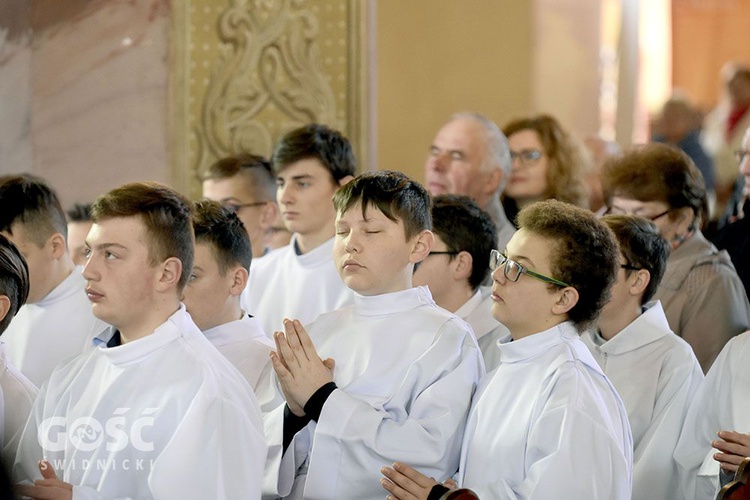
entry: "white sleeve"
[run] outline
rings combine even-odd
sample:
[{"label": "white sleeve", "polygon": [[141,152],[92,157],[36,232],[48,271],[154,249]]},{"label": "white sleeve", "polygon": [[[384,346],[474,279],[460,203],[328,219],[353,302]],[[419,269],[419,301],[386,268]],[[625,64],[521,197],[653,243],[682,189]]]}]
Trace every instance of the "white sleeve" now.
[{"label": "white sleeve", "polygon": [[456,336],[454,331],[442,330],[459,328],[455,323],[449,322],[437,333],[435,341],[425,354],[409,367],[401,384],[390,398],[376,407],[347,393],[345,389],[336,389],[326,400],[315,430],[315,459],[310,464],[307,476],[306,491],[362,492],[363,498],[382,493],[379,483],[380,467],[399,461],[407,463],[426,474],[442,481],[453,475],[457,469],[462,438],[473,393],[484,371],[479,350],[471,335]]},{"label": "white sleeve", "polygon": [[716,433],[723,428],[723,415],[729,417],[731,400],[731,374],[728,356],[734,340],[730,340],[720,353],[707,373],[703,383],[690,402],[680,436],[673,455],[678,468],[683,497],[687,499],[702,498],[706,495],[711,498],[715,497],[718,483],[719,465],[712,457],[715,452],[710,443],[716,438]]},{"label": "white sleeve", "polygon": [[252,419],[257,409],[249,405],[242,406],[235,401],[224,398],[199,394],[192,402],[172,437],[155,461],[149,480],[149,486],[155,500],[180,498],[186,500],[204,500],[208,498],[235,498],[260,499],[263,468],[266,455],[266,445],[259,424],[261,418]]},{"label": "white sleeve", "polygon": [[310,446],[310,435],[309,426],[299,431],[294,437],[285,454],[283,448],[283,428],[285,401],[274,410],[263,415],[264,432],[268,449],[263,477],[263,486],[262,491],[264,499],[274,499],[287,496],[291,491],[298,470],[307,458]]},{"label": "white sleeve", "polygon": [[633,481],[634,497],[639,498],[670,499],[679,488],[678,470],[673,455],[689,404],[703,380],[703,373],[697,361],[691,354],[690,358],[681,359],[662,367],[659,392],[648,429],[641,439],[635,452]]}]

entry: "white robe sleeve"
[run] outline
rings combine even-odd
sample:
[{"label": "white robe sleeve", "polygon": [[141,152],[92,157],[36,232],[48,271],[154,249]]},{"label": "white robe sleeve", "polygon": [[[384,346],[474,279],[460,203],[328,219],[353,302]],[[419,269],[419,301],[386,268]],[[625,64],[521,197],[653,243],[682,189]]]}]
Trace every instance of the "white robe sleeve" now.
[{"label": "white robe sleeve", "polygon": [[274,410],[263,415],[264,430],[268,451],[263,478],[263,486],[262,491],[264,499],[275,499],[279,497],[286,497],[291,492],[298,470],[307,459],[310,446],[310,430],[309,426],[299,431],[294,437],[285,454],[283,448],[283,419],[285,402]]},{"label": "white robe sleeve", "polygon": [[[690,403],[680,437],[674,452],[674,458],[678,467],[683,497],[687,499],[714,498],[718,489],[719,464],[713,458],[714,451],[710,442],[717,438],[716,433],[720,430],[726,430],[725,425],[731,427],[732,413],[732,400],[731,389],[733,381],[730,366],[730,351],[734,340],[728,343],[715,360],[704,381]],[[746,433],[749,429],[730,429]]]},{"label": "white robe sleeve", "polygon": [[252,418],[252,408],[244,408],[229,400],[199,395],[191,404],[174,435],[155,462],[148,481],[155,500],[179,498],[185,500],[204,500],[208,498],[225,499],[233,498],[260,499],[263,466],[266,455],[266,447],[259,423]]},{"label": "white robe sleeve", "polygon": [[[381,467],[399,461],[407,463],[426,474],[442,481],[452,476],[458,468],[461,443],[472,396],[479,378],[485,373],[478,346],[470,335],[466,335],[462,344],[457,344],[455,340],[441,342],[442,328],[430,349],[408,369],[400,386],[388,400],[374,407],[340,388],[331,393],[323,407],[314,435],[315,460],[311,462],[307,475],[305,492],[313,497],[317,492],[334,491],[341,496],[361,491],[361,498],[371,498],[382,494],[379,482]],[[448,322],[443,328],[457,328],[452,322]]]},{"label": "white robe sleeve", "polygon": [[673,498],[679,487],[678,473],[676,464],[672,457],[676,446],[688,406],[703,380],[703,373],[698,363],[693,359],[691,365],[681,360],[678,364],[666,362],[659,380],[660,387],[650,424],[647,431],[641,438],[634,457],[633,487],[634,498],[667,499]]}]

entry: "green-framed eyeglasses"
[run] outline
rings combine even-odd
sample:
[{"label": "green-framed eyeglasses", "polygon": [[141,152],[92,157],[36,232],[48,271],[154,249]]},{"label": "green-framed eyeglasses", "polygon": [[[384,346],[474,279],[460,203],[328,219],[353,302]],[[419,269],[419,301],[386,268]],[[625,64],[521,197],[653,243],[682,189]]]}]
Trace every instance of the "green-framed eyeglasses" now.
[{"label": "green-framed eyeglasses", "polygon": [[491,251],[489,267],[493,271],[504,265],[504,275],[506,279],[513,282],[517,282],[521,275],[525,274],[538,280],[548,283],[563,287],[569,287],[570,285],[561,281],[535,272],[528,269],[514,260],[510,259],[505,255],[499,251],[494,249]]}]

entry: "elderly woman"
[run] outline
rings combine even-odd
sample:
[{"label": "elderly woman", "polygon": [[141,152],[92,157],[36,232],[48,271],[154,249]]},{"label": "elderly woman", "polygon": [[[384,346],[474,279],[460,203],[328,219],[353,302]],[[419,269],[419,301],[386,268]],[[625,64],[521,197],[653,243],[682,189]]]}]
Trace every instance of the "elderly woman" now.
[{"label": "elderly woman", "polygon": [[654,297],[662,302],[670,327],[692,346],[704,372],[709,368],[727,341],[750,327],[750,305],[743,286],[727,253],[716,249],[700,232],[700,222],[706,211],[706,192],[703,177],[688,156],[673,147],[663,144],[648,144],[631,149],[621,158],[614,160],[605,167],[604,186],[609,213],[628,213],[652,220],[672,248],[664,277]]},{"label": "elderly woman", "polygon": [[582,145],[570,134],[566,131],[554,117],[547,115],[540,115],[535,117],[518,119],[506,124],[503,130],[508,139],[511,152],[512,168],[511,175],[505,187],[503,203],[508,218],[515,222],[516,215],[520,209],[534,202],[549,199],[555,199],[585,208],[589,208],[585,174],[589,169],[590,158]]}]

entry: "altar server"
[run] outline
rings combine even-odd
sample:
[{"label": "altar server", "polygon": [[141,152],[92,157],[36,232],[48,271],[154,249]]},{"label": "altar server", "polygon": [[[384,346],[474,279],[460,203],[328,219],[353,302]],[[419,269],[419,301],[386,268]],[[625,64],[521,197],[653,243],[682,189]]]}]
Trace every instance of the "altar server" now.
[{"label": "altar server", "polygon": [[344,285],[335,268],[332,257],[335,211],[330,199],[338,188],[350,180],[355,173],[355,161],[350,143],[342,134],[323,125],[311,124],[292,131],[283,137],[276,146],[272,158],[273,169],[277,180],[277,200],[286,226],[293,234],[290,244],[267,254],[253,266],[242,306],[252,315],[259,318],[265,331],[269,333],[281,329],[283,318],[296,318],[306,324],[321,314],[352,303],[353,293]]},{"label": "altar server", "polygon": [[[482,380],[474,397],[464,437],[457,479],[458,486],[473,489],[483,500],[568,498],[583,499],[631,499],[632,439],[625,409],[614,388],[577,335],[592,324],[608,299],[618,263],[617,243],[611,231],[588,211],[551,199],[527,206],[518,214],[519,229],[502,252],[493,251],[490,266],[493,270],[492,315],[508,327],[512,336],[500,345],[500,365]],[[397,463],[395,468],[384,467],[383,487],[395,498],[426,498],[432,489],[437,498],[446,488],[436,483],[431,472]]]},{"label": "altar server", "polygon": [[67,225],[65,215],[54,191],[41,179],[27,174],[0,177],[0,232],[16,245],[27,262],[29,269],[30,286],[28,299],[3,337],[9,358],[18,369],[38,387],[47,379],[56,365],[79,354],[89,347],[93,338],[106,324],[94,317],[84,291],[85,284],[80,267],[75,266],[67,248]]},{"label": "altar server", "polygon": [[269,353],[273,350],[274,344],[265,333],[259,320],[243,311],[240,305],[240,296],[246,285],[252,259],[251,242],[238,216],[217,202],[206,200],[194,204],[193,225],[196,239],[195,264],[183,297],[188,312],[209,341],[239,370],[252,387],[263,410],[271,410],[283,402],[281,395],[276,389]]},{"label": "altar server", "polygon": [[722,485],[732,480],[739,464],[744,457],[750,456],[750,383],[750,332],[746,332],[729,340],[706,375],[705,380],[690,403],[685,421],[674,455],[679,467],[682,486],[682,499],[714,499]]},{"label": "altar server", "polygon": [[499,350],[496,342],[509,334],[507,328],[493,318],[490,312],[493,303],[490,286],[479,286],[490,276],[489,259],[491,250],[497,246],[497,232],[494,224],[488,213],[482,210],[469,197],[454,195],[438,195],[433,198],[432,214],[435,243],[427,258],[417,268],[414,275],[414,285],[427,285],[437,304],[461,317],[471,326],[483,355],[486,370],[490,373],[499,363]]},{"label": "altar server", "polygon": [[6,355],[2,335],[28,296],[29,287],[28,268],[25,261],[14,245],[0,234],[0,451],[2,451],[2,461],[9,466],[13,463],[19,439],[38,391],[36,387],[14,367]]},{"label": "altar server", "polygon": [[671,331],[660,302],[649,302],[656,291],[663,276],[669,254],[669,247],[653,223],[641,217],[626,215],[608,215],[602,219],[613,231],[620,245],[620,267],[610,301],[605,307],[598,322],[598,328],[592,328],[582,335],[582,339],[617,390],[627,410],[633,436],[634,450],[633,499],[673,499],[678,487],[677,467],[672,457],[689,403],[703,379],[703,373],[690,345]]},{"label": "altar server", "polygon": [[292,498],[339,499],[382,499],[378,469],[396,459],[419,464],[428,473],[444,480],[457,468],[462,435],[472,393],[484,370],[479,350],[467,324],[434,303],[427,287],[412,288],[413,265],[427,257],[433,242],[429,196],[422,186],[399,172],[378,171],[361,174],[333,196],[337,212],[334,260],[344,282],[356,293],[353,305],[319,317],[309,328],[309,337],[300,321],[285,321],[286,334],[276,332],[277,351],[271,356],[287,403],[264,418],[269,446],[269,461],[264,493]]},{"label": "altar server", "polygon": [[37,480],[32,484],[19,485],[20,493],[39,499],[58,492],[61,498],[216,499],[233,498],[259,498],[265,450],[259,409],[253,391],[235,368],[204,337],[179,301],[193,267],[194,246],[190,202],[169,188],[153,183],[132,183],[116,189],[97,199],[92,210],[94,224],[86,242],[89,256],[83,274],[87,282],[86,291],[95,315],[113,326],[98,334],[96,346],[56,369],[39,395],[21,439],[14,470],[15,480]]}]

